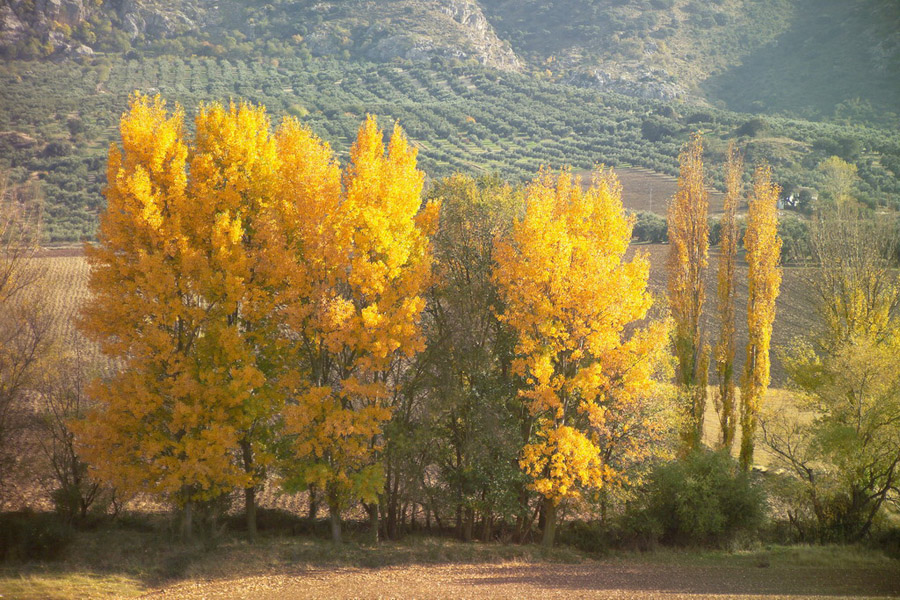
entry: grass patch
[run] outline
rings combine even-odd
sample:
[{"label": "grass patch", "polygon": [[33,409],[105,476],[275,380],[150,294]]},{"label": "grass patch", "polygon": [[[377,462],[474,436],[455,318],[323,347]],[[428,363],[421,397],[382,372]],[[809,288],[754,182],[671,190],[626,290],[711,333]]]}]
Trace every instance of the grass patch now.
[{"label": "grass patch", "polygon": [[10,574],[0,571],[0,596],[6,600],[30,600],[35,599],[58,600],[124,598],[136,597],[146,592],[147,588],[138,579],[116,575],[104,575],[77,573],[30,573],[23,575]]},{"label": "grass patch", "polygon": [[363,542],[366,533],[347,526],[347,542],[339,546],[317,536],[321,533],[315,527],[301,535],[292,535],[289,528],[264,534],[254,543],[250,543],[239,533],[228,533],[213,547],[182,543],[173,537],[164,518],[144,522],[119,524],[89,531],[79,531],[61,559],[53,562],[10,562],[0,568],[0,598],[129,598],[180,581],[202,579],[220,579],[303,572],[308,569],[352,567],[373,568],[414,565],[526,562],[579,563],[590,558],[565,546],[547,551],[536,545],[516,545],[465,543],[445,538],[411,535],[400,541],[375,545]]}]

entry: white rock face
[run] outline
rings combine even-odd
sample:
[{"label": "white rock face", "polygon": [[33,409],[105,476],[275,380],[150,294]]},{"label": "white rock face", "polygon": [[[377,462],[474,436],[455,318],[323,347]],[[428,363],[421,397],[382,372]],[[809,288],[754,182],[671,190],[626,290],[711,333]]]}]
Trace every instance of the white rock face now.
[{"label": "white rock face", "polygon": [[54,21],[71,26],[76,25],[86,18],[87,12],[82,0],[35,0],[34,4],[36,11],[50,21]]},{"label": "white rock face", "polygon": [[163,38],[195,30],[201,25],[201,21],[210,2],[197,1],[193,2],[176,1],[162,2],[147,0],[121,0],[118,11],[125,30],[133,39],[140,35],[144,35],[151,38]]},{"label": "white rock face", "polygon": [[25,33],[25,26],[13,11],[12,7],[8,5],[0,6],[0,46],[16,43]]},{"label": "white rock face", "polygon": [[500,39],[491,25],[484,15],[479,4],[470,0],[441,0],[441,11],[462,26],[465,30],[466,36],[477,51],[475,57],[483,64],[503,70],[519,71],[522,67],[521,62],[508,43]]}]

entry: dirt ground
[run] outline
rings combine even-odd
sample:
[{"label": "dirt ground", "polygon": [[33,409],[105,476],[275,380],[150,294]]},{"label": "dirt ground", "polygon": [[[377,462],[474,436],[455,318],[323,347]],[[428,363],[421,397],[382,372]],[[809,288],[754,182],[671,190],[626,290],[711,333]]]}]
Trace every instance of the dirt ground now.
[{"label": "dirt ground", "polygon": [[600,598],[621,599],[644,598],[654,599],[737,598],[772,599],[781,598],[900,597],[900,570],[817,567],[780,568],[762,563],[752,567],[663,565],[615,561],[572,565],[513,563],[488,565],[408,566],[377,568],[308,569],[296,572],[232,579],[185,582],[148,593],[144,599],[228,599],[279,600],[297,598],[392,598],[402,599],[447,598]]}]

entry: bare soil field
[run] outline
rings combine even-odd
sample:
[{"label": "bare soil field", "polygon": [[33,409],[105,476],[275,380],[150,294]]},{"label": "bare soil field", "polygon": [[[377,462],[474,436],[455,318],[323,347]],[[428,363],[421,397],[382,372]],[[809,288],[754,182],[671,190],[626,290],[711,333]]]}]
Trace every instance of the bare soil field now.
[{"label": "bare soil field", "polygon": [[303,572],[209,581],[191,581],[151,592],[141,597],[151,599],[244,599],[275,600],[301,598],[520,598],[670,599],[723,598],[785,599],[843,597],[888,597],[900,595],[900,570],[857,570],[811,567],[780,568],[761,565],[757,567],[660,565],[634,560],[612,562],[590,562],[578,565],[530,564],[407,566],[375,569],[346,568],[336,569],[311,569]]},{"label": "bare soil field", "polygon": [[[675,177],[644,168],[634,167],[618,167],[614,169],[623,188],[622,197],[625,208],[632,211],[647,211],[663,216],[667,214],[668,203],[677,190],[677,181]],[[721,213],[724,195],[717,190],[709,189],[709,199],[710,213],[714,215]],[[583,183],[589,184],[591,180],[591,171],[580,171]]]},{"label": "bare soil field", "polygon": [[865,548],[832,546],[792,547],[776,546],[750,551],[656,550],[644,553],[618,552],[603,557],[561,547],[546,551],[534,545],[466,543],[443,538],[411,536],[399,542],[386,542],[376,546],[351,541],[338,548],[324,539],[306,536],[268,535],[251,544],[233,534],[213,549],[185,546],[161,538],[161,534],[124,529],[81,533],[61,563],[0,568],[0,596],[5,600],[99,598],[287,600],[297,598],[567,598],[664,599],[735,598],[771,599],[900,597],[900,562]]},{"label": "bare soil field", "polygon": [[[776,302],[776,313],[772,336],[771,358],[772,385],[776,387],[782,386],[788,381],[779,356],[782,352],[789,352],[792,345],[799,339],[815,333],[820,328],[813,292],[805,278],[810,274],[808,267],[783,267],[781,290]],[[735,282],[736,303],[735,308],[736,374],[739,378],[745,355],[747,340],[747,265],[740,251],[736,267]],[[718,248],[711,248],[706,276],[706,299],[704,307],[703,329],[706,342],[713,348],[718,340],[718,325],[716,291],[719,255]],[[665,244],[637,244],[632,246],[632,251],[644,253],[649,257],[651,267],[650,286],[656,295],[660,308],[664,307],[666,294],[667,278],[665,267],[669,247]],[[711,370],[710,383],[714,382],[714,374]]]}]

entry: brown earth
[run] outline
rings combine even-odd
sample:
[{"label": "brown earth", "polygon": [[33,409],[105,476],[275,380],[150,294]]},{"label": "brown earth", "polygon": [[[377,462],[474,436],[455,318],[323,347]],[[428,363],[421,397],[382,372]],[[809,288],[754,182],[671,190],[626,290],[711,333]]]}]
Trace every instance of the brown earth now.
[{"label": "brown earth", "polygon": [[662,565],[626,560],[609,562],[589,562],[575,565],[511,563],[495,565],[459,565],[383,567],[378,569],[350,568],[316,568],[242,578],[184,582],[149,593],[144,598],[214,599],[369,598],[609,598],[621,599],[644,598],[684,599],[705,598],[776,598],[881,597],[900,596],[900,569],[856,569],[821,567],[797,567],[783,568],[761,564],[746,567],[714,565],[709,566]]},{"label": "brown earth", "polygon": [[[644,168],[634,167],[618,167],[614,170],[622,186],[622,198],[625,208],[632,211],[645,211],[655,213],[662,216],[666,216],[668,203],[677,190],[677,181],[675,177]],[[710,213],[714,215],[721,213],[724,196],[720,191],[709,189],[709,199]],[[591,171],[579,171],[584,185],[591,183]]]}]

